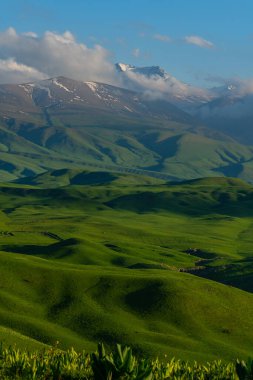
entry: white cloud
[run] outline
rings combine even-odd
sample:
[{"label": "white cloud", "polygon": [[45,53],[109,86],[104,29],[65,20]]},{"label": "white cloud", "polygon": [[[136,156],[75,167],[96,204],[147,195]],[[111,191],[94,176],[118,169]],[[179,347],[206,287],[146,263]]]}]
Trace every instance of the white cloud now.
[{"label": "white cloud", "polygon": [[[114,65],[110,60],[110,52],[100,45],[96,45],[91,48],[77,41],[71,32],[67,31],[62,34],[49,31],[45,32],[43,36],[39,37],[32,32],[22,34],[18,34],[14,28],[10,28],[5,31],[0,33],[0,59],[2,63],[0,69],[0,82],[6,82],[5,74],[8,66],[8,76],[12,83],[16,81],[18,69],[16,68],[21,68],[19,72],[19,81],[27,81],[27,70],[23,69],[23,79],[22,77],[22,67],[30,68],[32,74],[36,80],[36,73],[38,80],[45,76],[52,77],[61,75],[80,80],[89,80],[113,83],[117,82]],[[14,75],[12,80],[10,75],[12,67]],[[17,66],[13,65],[15,61]]]},{"label": "white cloud", "polygon": [[132,55],[137,58],[138,57],[140,56],[140,52],[141,53],[139,48],[136,48],[132,50]]},{"label": "white cloud", "polygon": [[22,35],[33,38],[37,38],[38,36],[35,32],[29,31],[30,32],[26,32],[22,34]]},{"label": "white cloud", "polygon": [[204,99],[209,99],[210,95],[208,90],[190,86],[180,81],[174,77],[168,74],[164,78],[158,75],[153,75],[148,77],[140,73],[130,70],[123,72],[127,79],[124,84],[130,89],[144,92],[147,97],[155,99],[156,98],[161,98],[173,101],[176,99],[179,101],[187,97],[192,97]]},{"label": "white cloud", "polygon": [[17,35],[16,30],[12,27],[10,27],[6,30],[5,35],[6,33],[6,37],[11,37],[9,38],[13,37],[13,38],[17,37]]},{"label": "white cloud", "polygon": [[[180,97],[189,95],[198,96],[205,96],[205,90],[198,89],[187,85],[181,82],[172,76],[168,76],[166,80],[158,76],[147,77],[147,76],[129,71],[125,76],[120,75],[115,69],[114,63],[111,62],[111,53],[100,45],[97,44],[91,47],[77,41],[75,37],[71,32],[67,31],[61,34],[50,31],[45,32],[42,36],[38,36],[31,31],[21,34],[17,33],[14,28],[10,28],[0,33],[0,83],[23,83],[62,75],[71,78],[84,81],[97,81],[121,86],[135,90],[145,91],[153,96],[169,98],[171,96]],[[199,39],[201,39],[203,48],[203,41],[210,47],[211,43],[195,36],[188,36],[188,43],[194,43],[200,45]],[[136,58],[144,54],[138,47],[131,52]],[[167,36],[157,34],[155,38],[168,42]]]},{"label": "white cloud", "polygon": [[1,59],[0,60],[0,82],[3,83],[11,83],[28,82],[40,79],[45,79],[49,76],[29,66],[22,64],[17,63],[13,58],[10,58],[5,60]]},{"label": "white cloud", "polygon": [[198,46],[202,48],[213,48],[214,46],[215,45],[211,42],[199,36],[194,36],[188,36],[184,37],[184,41],[188,44],[192,44]]},{"label": "white cloud", "polygon": [[156,34],[154,36],[153,34],[153,39],[163,42],[171,42],[171,39],[168,35]]}]

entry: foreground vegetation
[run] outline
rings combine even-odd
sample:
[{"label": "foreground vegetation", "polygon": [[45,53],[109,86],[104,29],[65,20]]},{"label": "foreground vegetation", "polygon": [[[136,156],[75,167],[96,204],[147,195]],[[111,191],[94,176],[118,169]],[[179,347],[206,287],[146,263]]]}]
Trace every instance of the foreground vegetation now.
[{"label": "foreground vegetation", "polygon": [[99,343],[97,352],[86,354],[85,352],[77,353],[73,348],[65,352],[55,348],[38,352],[21,351],[13,347],[5,348],[1,347],[0,352],[0,373],[1,379],[51,380],[69,380],[73,379],[98,380],[110,380],[117,379],[125,380],[129,379],[138,380],[163,380],[168,379],[181,380],[247,380],[253,378],[253,361],[249,360],[248,363],[239,360],[235,363],[225,363],[219,360],[202,364],[195,362],[191,363],[174,359],[161,361],[161,360],[140,359],[133,355],[131,348],[117,345],[113,352],[107,353],[103,345]]}]

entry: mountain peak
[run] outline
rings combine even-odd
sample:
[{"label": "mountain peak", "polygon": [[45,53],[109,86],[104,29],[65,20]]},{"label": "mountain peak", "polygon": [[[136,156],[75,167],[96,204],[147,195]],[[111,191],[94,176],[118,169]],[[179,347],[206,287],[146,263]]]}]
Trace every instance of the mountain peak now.
[{"label": "mountain peak", "polygon": [[132,69],[135,69],[135,66],[129,64],[121,63],[116,63],[115,65],[117,70],[120,72],[124,72],[128,71]]},{"label": "mountain peak", "polygon": [[164,79],[170,78],[172,76],[171,75],[167,73],[164,69],[159,66],[153,66],[137,67],[129,64],[121,63],[116,63],[116,69],[120,72],[132,72],[143,75],[149,78],[154,77],[160,77]]}]

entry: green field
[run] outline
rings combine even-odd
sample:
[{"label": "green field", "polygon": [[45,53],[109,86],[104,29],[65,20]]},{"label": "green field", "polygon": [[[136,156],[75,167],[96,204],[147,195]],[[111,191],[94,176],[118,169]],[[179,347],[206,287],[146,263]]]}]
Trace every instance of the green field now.
[{"label": "green field", "polygon": [[0,188],[1,220],[0,225],[0,338],[7,344],[16,344],[21,347],[38,348],[59,341],[61,349],[73,346],[77,349],[93,350],[100,340],[111,346],[118,342],[132,346],[137,353],[153,356],[168,355],[183,359],[204,361],[217,358],[232,359],[253,356],[253,284],[252,280],[253,214],[253,187],[237,179],[217,178],[190,181],[179,184],[142,176],[100,172],[88,172],[65,170],[57,170],[14,184],[2,184]]}]

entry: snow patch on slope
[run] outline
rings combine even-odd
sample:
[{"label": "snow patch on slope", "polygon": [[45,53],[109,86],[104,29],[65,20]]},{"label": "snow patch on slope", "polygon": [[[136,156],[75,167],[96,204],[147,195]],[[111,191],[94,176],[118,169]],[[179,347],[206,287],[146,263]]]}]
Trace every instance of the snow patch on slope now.
[{"label": "snow patch on slope", "polygon": [[94,82],[85,82],[86,85],[95,93],[97,92],[98,88],[98,84]]},{"label": "snow patch on slope", "polygon": [[46,81],[37,82],[35,85],[33,84],[30,85],[34,87],[34,88],[38,88],[47,92],[49,98],[53,98],[51,94],[50,87],[49,88],[50,84],[48,83],[48,85],[47,87],[47,82],[49,82],[49,81],[44,80]]},{"label": "snow patch on slope", "polygon": [[130,112],[132,112],[134,111],[129,108],[130,107],[124,106],[124,107],[125,109]]},{"label": "snow patch on slope", "polygon": [[122,72],[126,72],[126,71],[134,69],[135,67],[131,65],[122,63],[117,63],[116,66],[116,68],[120,69]]},{"label": "snow patch on slope", "polygon": [[22,88],[29,97],[32,98],[33,89],[33,85],[27,84],[23,85],[21,84],[17,86],[21,88]]},{"label": "snow patch on slope", "polygon": [[53,84],[65,90],[66,92],[73,93],[73,91],[68,89],[68,88],[58,81],[56,80],[58,79],[53,79],[52,82]]}]

